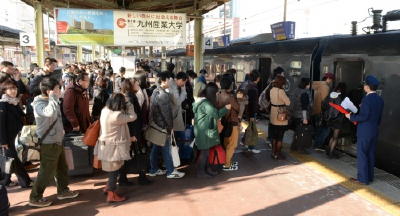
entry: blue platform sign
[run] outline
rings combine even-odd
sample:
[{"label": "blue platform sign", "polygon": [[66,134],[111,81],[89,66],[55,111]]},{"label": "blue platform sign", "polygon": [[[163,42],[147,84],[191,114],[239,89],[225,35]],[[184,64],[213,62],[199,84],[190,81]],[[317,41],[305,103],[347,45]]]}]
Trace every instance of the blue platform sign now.
[{"label": "blue platform sign", "polygon": [[230,45],[230,35],[228,34],[229,35],[225,35],[218,37],[217,36],[214,40],[213,47],[215,48],[226,47]]},{"label": "blue platform sign", "polygon": [[295,22],[291,21],[285,21],[287,22],[282,22],[276,23],[271,25],[271,29],[273,36],[274,40],[287,40],[294,39],[295,37]]}]

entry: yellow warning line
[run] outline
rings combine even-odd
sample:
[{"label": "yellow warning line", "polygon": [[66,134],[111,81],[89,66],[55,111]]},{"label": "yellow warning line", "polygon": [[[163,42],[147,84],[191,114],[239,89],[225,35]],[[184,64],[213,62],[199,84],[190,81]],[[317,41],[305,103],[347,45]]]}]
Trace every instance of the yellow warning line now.
[{"label": "yellow warning line", "polygon": [[327,176],[339,183],[346,188],[352,191],[356,194],[367,200],[372,203],[378,206],[387,212],[393,215],[400,215],[400,204],[396,204],[396,202],[390,198],[386,196],[380,192],[375,190],[370,187],[360,185],[349,180],[347,176],[340,172],[327,165],[315,160],[315,159],[310,156],[298,154],[299,153],[290,153],[291,156],[304,163],[308,166],[317,170],[323,173]]},{"label": "yellow warning line", "polygon": [[[396,204],[396,201],[395,201],[378,191],[377,191],[370,187],[357,184],[349,180],[349,177],[326,164],[322,164],[320,161],[316,161],[313,157],[296,153],[291,152],[290,155],[294,158],[302,162],[308,166],[321,172],[330,178],[361,197],[366,200],[378,206],[385,211],[393,215],[400,215],[400,204]],[[259,130],[258,132],[259,136],[266,137],[266,132]],[[248,126],[248,122],[242,122],[243,131]]]}]

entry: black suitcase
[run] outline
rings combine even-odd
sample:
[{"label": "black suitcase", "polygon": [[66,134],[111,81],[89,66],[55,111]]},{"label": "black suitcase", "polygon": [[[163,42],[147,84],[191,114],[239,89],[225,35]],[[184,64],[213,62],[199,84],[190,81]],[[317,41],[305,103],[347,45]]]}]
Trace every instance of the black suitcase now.
[{"label": "black suitcase", "polygon": [[6,187],[4,185],[0,185],[0,215],[3,216],[8,216],[9,214],[9,209],[10,205],[7,193]]},{"label": "black suitcase", "polygon": [[312,143],[312,139],[313,127],[310,125],[302,125],[304,124],[297,126],[295,133],[294,140],[291,147],[292,150],[304,150],[311,147]]},{"label": "black suitcase", "polygon": [[66,148],[70,148],[72,152],[73,168],[73,169],[68,172],[69,176],[91,175],[93,174],[93,168],[92,166],[90,152],[88,146],[86,146],[83,142],[83,135],[79,134],[71,133],[73,134],[67,134],[64,136],[63,143]]}]

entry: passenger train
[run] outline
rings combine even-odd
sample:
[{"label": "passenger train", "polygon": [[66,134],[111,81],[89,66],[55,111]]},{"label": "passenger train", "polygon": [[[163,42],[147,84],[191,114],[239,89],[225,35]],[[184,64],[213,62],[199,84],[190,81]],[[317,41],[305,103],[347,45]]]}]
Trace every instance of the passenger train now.
[{"label": "passenger train", "polygon": [[[218,74],[222,73],[228,69],[233,68],[237,70],[236,78],[238,82],[244,81],[246,73],[256,68],[261,74],[260,90],[265,88],[272,71],[275,67],[280,66],[284,68],[288,83],[287,90],[290,95],[301,77],[308,77],[315,81],[320,80],[324,73],[331,72],[337,77],[335,83],[345,82],[350,90],[361,89],[362,82],[367,75],[375,75],[381,82],[378,92],[384,99],[385,105],[377,149],[377,167],[396,175],[400,177],[400,64],[400,30],[382,33],[359,35],[342,35],[280,41],[267,42],[251,44],[242,41],[238,44],[222,48],[205,50],[204,57],[204,67],[209,73],[211,79]],[[167,53],[168,58],[174,63],[177,71],[185,71],[193,68],[193,57],[186,56],[184,49],[178,49]],[[338,145],[347,153],[355,155],[356,146],[351,136],[344,136]]]}]

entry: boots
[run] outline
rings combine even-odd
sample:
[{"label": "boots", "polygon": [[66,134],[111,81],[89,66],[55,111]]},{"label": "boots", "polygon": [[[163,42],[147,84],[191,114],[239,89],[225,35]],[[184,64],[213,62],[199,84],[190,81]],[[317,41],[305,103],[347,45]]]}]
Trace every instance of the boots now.
[{"label": "boots", "polygon": [[126,200],[126,197],[121,196],[116,193],[117,192],[111,191],[107,191],[107,202],[111,203],[116,202],[121,202]]}]

